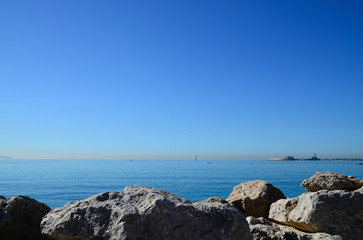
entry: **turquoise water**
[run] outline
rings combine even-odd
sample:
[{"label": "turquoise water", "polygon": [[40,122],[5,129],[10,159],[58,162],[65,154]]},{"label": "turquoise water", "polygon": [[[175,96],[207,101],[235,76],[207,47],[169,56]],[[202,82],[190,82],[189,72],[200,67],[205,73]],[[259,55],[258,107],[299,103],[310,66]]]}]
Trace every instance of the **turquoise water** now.
[{"label": "turquoise water", "polygon": [[295,197],[306,191],[299,185],[303,180],[310,177],[317,171],[328,171],[355,176],[363,179],[363,166],[358,165],[359,162],[349,161],[296,161],[292,162],[282,161],[277,162],[257,160],[216,160],[210,161],[200,160],[196,161],[190,160],[136,160],[132,161],[126,160],[36,160],[0,159],[0,195],[7,197],[18,195],[26,195],[45,203],[53,208],[62,206],[68,202],[87,198],[92,195],[107,191],[121,191],[125,186],[134,185],[148,186],[162,189],[173,193],[190,200],[197,201],[213,196],[219,196],[223,198],[227,198],[235,186],[242,182],[258,179],[268,181],[283,191],[287,197]]}]

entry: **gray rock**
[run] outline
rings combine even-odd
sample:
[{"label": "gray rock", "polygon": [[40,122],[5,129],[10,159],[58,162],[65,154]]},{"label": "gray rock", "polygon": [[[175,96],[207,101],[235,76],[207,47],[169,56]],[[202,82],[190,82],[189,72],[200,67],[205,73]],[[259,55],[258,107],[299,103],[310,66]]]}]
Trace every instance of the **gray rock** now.
[{"label": "gray rock", "polygon": [[254,240],[287,240],[285,239],[292,240],[343,240],[340,236],[335,235],[335,236],[325,233],[310,233],[302,232],[294,228],[270,222],[270,221],[264,218],[257,218],[250,216],[246,218],[246,219],[249,224],[251,233]]},{"label": "gray rock", "polygon": [[44,240],[48,238],[41,234],[40,227],[40,223],[43,217],[51,210],[48,206],[33,199],[28,197],[22,196],[18,196],[7,199],[0,195],[0,239],[3,240]]},{"label": "gray rock", "polygon": [[265,181],[261,180],[253,180],[255,181],[244,182],[240,184],[235,187],[230,195],[226,200],[233,204],[242,211],[248,216],[261,217],[267,218],[268,216],[270,205],[277,200],[286,198],[282,192],[271,184]]},{"label": "gray rock", "polygon": [[313,192],[321,190],[342,190],[353,191],[363,186],[363,182],[361,179],[351,176],[340,174],[328,172],[317,172],[311,177],[312,178],[306,179],[301,183],[301,186],[305,188],[308,192]]},{"label": "gray rock", "polygon": [[84,240],[89,239],[130,240],[137,239],[160,240],[182,240],[204,239],[212,240],[216,239],[225,240],[251,240],[252,238],[245,218],[241,212],[231,204],[220,198],[216,197],[194,203],[162,190],[147,187],[131,186],[120,192],[108,192],[96,195],[84,200],[69,203],[62,207],[53,210],[42,219],[41,226],[42,232],[57,240],[71,240],[75,239]]},{"label": "gray rock", "polygon": [[339,235],[345,240],[354,240],[363,239],[363,192],[361,187],[361,189],[351,192],[340,190],[331,191],[323,190],[316,192],[311,192],[305,193],[298,197],[290,199],[282,199],[272,204],[270,209],[269,218],[277,222],[289,225],[308,232],[325,232],[331,234]]}]

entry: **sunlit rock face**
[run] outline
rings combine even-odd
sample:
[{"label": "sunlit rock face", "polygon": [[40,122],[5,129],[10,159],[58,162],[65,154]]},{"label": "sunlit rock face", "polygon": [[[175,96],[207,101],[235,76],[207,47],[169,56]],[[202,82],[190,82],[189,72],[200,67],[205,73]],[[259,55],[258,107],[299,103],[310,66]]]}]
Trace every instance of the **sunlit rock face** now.
[{"label": "sunlit rock face", "polygon": [[99,194],[84,200],[69,203],[62,207],[53,210],[43,218],[41,225],[42,232],[56,239],[63,240],[80,239],[84,240],[99,239],[116,240],[129,239],[143,239],[154,240],[171,239],[175,240],[198,239],[213,240],[217,239],[226,240],[252,240],[248,225],[244,216],[237,208],[220,198],[214,197],[194,203],[162,190],[147,187],[131,186],[120,192],[108,192]]},{"label": "sunlit rock face", "polygon": [[301,186],[305,188],[308,192],[313,192],[321,190],[342,190],[353,191],[362,187],[363,187],[363,182],[361,179],[351,176],[340,174],[328,172],[316,172],[313,176],[308,179],[305,179],[301,184]]},{"label": "sunlit rock face", "polygon": [[304,193],[298,197],[290,199],[281,199],[271,205],[269,216],[271,220],[295,227],[304,231],[311,232],[326,232],[326,233],[339,235],[345,240],[351,240],[362,239],[363,233],[363,187],[355,191],[333,190],[335,191],[320,190],[322,191]]},{"label": "sunlit rock face", "polygon": [[233,204],[242,211],[248,216],[261,217],[267,218],[268,216],[270,205],[277,200],[286,198],[282,192],[271,184],[265,181],[261,180],[253,180],[255,181],[244,182],[234,187],[233,191],[226,200]]}]

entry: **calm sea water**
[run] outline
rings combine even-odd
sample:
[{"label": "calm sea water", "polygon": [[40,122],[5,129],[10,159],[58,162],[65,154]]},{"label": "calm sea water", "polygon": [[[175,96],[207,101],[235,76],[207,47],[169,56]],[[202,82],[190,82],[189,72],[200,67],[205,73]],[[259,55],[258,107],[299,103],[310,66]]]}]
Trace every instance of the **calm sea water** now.
[{"label": "calm sea water", "polygon": [[242,182],[259,179],[267,181],[282,190],[287,197],[295,197],[306,191],[299,185],[303,180],[310,177],[317,171],[328,171],[355,176],[363,179],[363,166],[358,165],[358,162],[342,161],[297,161],[293,162],[281,161],[276,162],[255,160],[251,161],[247,160],[215,160],[211,161],[201,160],[196,161],[190,160],[135,160],[131,161],[127,160],[36,160],[0,159],[0,195],[7,197],[22,195],[29,196],[47,204],[52,208],[60,207],[68,202],[87,198],[95,194],[107,191],[121,191],[125,186],[134,185],[148,186],[162,189],[193,201],[198,201],[213,196],[219,196],[223,198],[227,198],[235,186]]}]

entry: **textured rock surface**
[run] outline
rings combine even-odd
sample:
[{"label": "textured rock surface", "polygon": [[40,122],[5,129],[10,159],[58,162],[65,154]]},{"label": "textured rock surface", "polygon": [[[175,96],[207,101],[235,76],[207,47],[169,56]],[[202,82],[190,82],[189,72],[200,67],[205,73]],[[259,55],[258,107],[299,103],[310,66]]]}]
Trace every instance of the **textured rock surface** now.
[{"label": "textured rock surface", "polygon": [[38,240],[49,239],[41,234],[40,227],[40,223],[44,215],[46,215],[51,209],[46,205],[28,197],[22,196],[18,196],[7,199],[0,195],[0,239],[3,240]]},{"label": "textured rock surface", "polygon": [[69,203],[63,207],[53,210],[43,218],[41,225],[42,232],[49,235],[55,239],[63,240],[72,239],[106,239],[119,240],[126,239],[130,240],[135,239],[161,240],[165,239],[176,240],[181,239],[185,240],[200,239],[224,239],[237,240],[252,239],[245,217],[237,208],[220,198],[215,197],[194,203],[170,193],[158,189],[136,186],[131,186],[120,192],[108,192],[93,196],[85,200]]},{"label": "textured rock surface", "polygon": [[287,240],[285,239],[292,240],[343,240],[340,236],[335,235],[335,236],[325,233],[310,233],[302,232],[298,230],[288,226],[280,225],[273,223],[266,219],[262,218],[255,218],[251,216],[246,218],[249,224],[250,228],[251,234],[253,234],[253,239],[256,240]]},{"label": "textured rock surface", "polygon": [[343,190],[352,191],[357,189],[363,186],[363,182],[361,179],[351,176],[340,174],[328,172],[316,172],[311,178],[307,179],[304,180],[301,184],[301,186],[305,188],[308,192],[313,192],[321,190]]},{"label": "textured rock surface", "polygon": [[310,232],[326,232],[326,233],[339,235],[345,240],[352,240],[363,239],[363,187],[355,191],[350,192],[339,190],[331,191],[323,190],[316,192],[311,192],[305,193],[296,198],[288,199],[282,199],[272,204],[270,209],[269,218],[278,222],[293,226],[299,229]]},{"label": "textured rock surface", "polygon": [[240,184],[235,187],[230,195],[227,200],[228,201],[233,204],[242,211],[248,216],[261,217],[268,217],[269,209],[271,204],[277,200],[286,198],[282,192],[271,184],[265,181],[259,180],[252,181],[246,182]]}]

